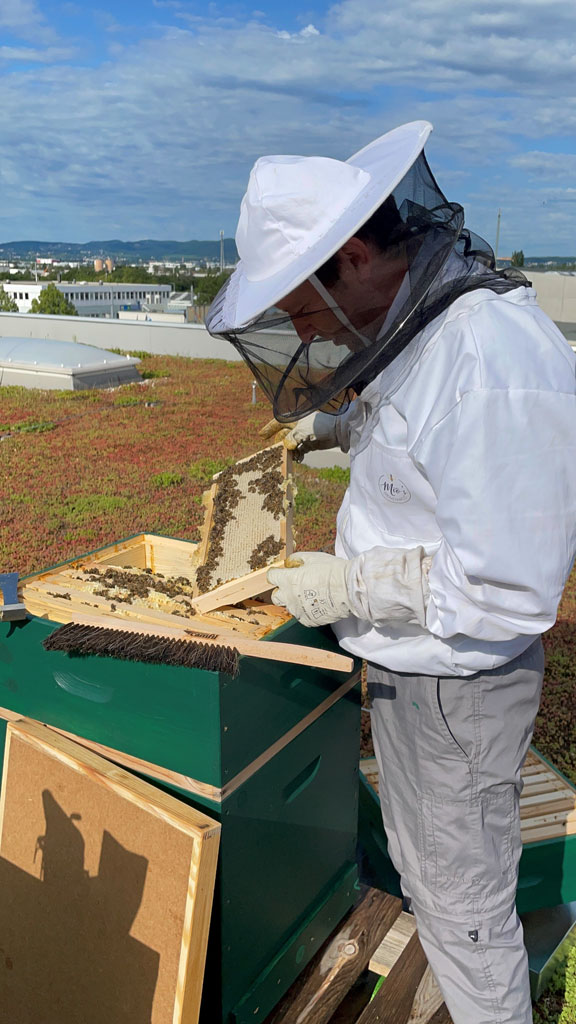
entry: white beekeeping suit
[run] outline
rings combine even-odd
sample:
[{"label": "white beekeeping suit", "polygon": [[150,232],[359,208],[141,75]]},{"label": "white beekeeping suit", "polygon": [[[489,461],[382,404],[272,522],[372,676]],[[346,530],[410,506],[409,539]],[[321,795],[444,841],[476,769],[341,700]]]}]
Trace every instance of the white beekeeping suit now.
[{"label": "white beekeeping suit", "polygon": [[[352,466],[351,483],[338,516],[337,554],[348,559],[361,557],[360,579],[367,595],[357,594],[356,603],[364,600],[365,615],[339,621],[335,628],[342,645],[354,653],[397,671],[417,671],[437,675],[466,675],[509,662],[552,625],[576,543],[576,471],[571,470],[570,459],[576,464],[574,378],[576,357],[556,327],[537,306],[533,289],[521,288],[500,296],[482,289],[460,297],[420,334],[420,355],[407,370],[393,364],[366,387],[347,416]],[[412,548],[418,544],[431,557],[425,625],[390,626],[371,580],[379,565],[377,548]]]},{"label": "white beekeeping suit", "polygon": [[521,848],[519,809],[521,771],[538,708],[543,672],[541,633],[553,624],[563,587],[573,561],[576,538],[576,429],[575,356],[555,327],[539,309],[526,279],[495,271],[490,247],[464,229],[462,208],[444,199],[422,153],[431,125],[417,121],[390,132],[343,163],[324,158],[264,157],[255,165],[242,206],[237,241],[241,262],[209,312],[207,327],[236,346],[269,397],[279,422],[297,422],[284,442],[303,451],[338,444],[351,455],[351,481],[338,516],[336,554],[300,551],[289,567],[268,572],[274,598],[308,627],[331,622],[342,647],[367,659],[374,743],[380,770],[380,796],[390,852],[415,913],[420,937],[455,1024],[528,1024],[532,1021],[526,953],[514,902]]},{"label": "white beekeeping suit", "polygon": [[[532,289],[519,289],[501,297],[482,290],[461,297],[425,330],[420,358],[396,383],[385,372],[363,390],[347,416],[352,467],[351,483],[338,516],[337,556],[360,561],[359,593],[350,604],[364,606],[364,617],[350,616],[333,624],[342,647],[369,660],[369,689],[373,698],[372,729],[381,770],[380,792],[389,849],[416,914],[421,941],[440,982],[454,1022],[532,1021],[521,929],[514,907],[521,842],[517,823],[521,773],[540,696],[543,660],[538,636],[554,623],[559,599],[576,544],[576,404],[574,394],[575,356],[556,328],[538,308]],[[387,621],[378,604],[381,551],[421,545],[431,558],[425,624]]]}]

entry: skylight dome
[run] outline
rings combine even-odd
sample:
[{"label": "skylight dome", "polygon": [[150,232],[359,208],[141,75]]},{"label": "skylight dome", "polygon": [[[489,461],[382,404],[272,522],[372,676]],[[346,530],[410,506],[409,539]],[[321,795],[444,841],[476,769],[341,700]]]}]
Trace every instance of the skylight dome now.
[{"label": "skylight dome", "polygon": [[0,385],[18,385],[31,388],[72,390],[111,387],[141,380],[138,370],[139,358],[118,355],[107,350],[73,342],[16,338],[0,338]]}]

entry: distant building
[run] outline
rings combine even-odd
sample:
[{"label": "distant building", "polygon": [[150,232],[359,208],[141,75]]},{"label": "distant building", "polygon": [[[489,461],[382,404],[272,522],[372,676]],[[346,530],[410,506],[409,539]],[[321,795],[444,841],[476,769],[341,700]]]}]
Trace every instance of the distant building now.
[{"label": "distant building", "polygon": [[152,275],[163,274],[172,271],[179,271],[183,269],[189,271],[193,271],[201,269],[197,261],[168,261],[150,260],[147,267],[148,273]]},{"label": "distant building", "polygon": [[[79,261],[61,260],[49,257],[37,257],[35,261],[34,268],[44,273],[48,270],[78,268],[83,264]],[[29,268],[30,264],[25,260],[25,265]]]},{"label": "distant building", "polygon": [[107,271],[110,273],[114,270],[114,264],[111,258],[107,257],[105,261],[105,266]]},{"label": "distant building", "polygon": [[163,302],[161,308],[143,304],[142,311],[131,312],[119,311],[118,315],[119,319],[169,323],[186,322],[194,322],[194,293],[192,289],[185,292],[172,292],[167,301]]},{"label": "distant building", "polygon": [[17,303],[19,312],[26,313],[30,312],[32,300],[39,297],[41,292],[51,283],[55,285],[74,306],[80,316],[93,317],[115,318],[120,311],[136,311],[146,308],[156,309],[163,308],[168,302],[171,292],[170,285],[148,284],[130,284],[121,282],[50,282],[16,281],[3,283],[5,290]]},{"label": "distant building", "polygon": [[96,273],[100,273],[103,272],[104,268],[104,263],[102,259],[100,258],[95,258],[94,261],[94,269]]},{"label": "distant building", "polygon": [[528,268],[524,267],[523,270],[531,282],[537,294],[539,305],[556,323],[568,339],[572,341],[576,339],[576,273],[570,272],[546,271],[539,271],[532,267]]},{"label": "distant building", "polygon": [[166,312],[170,314],[182,314],[184,319],[187,319],[188,311],[194,304],[195,300],[194,293],[194,289],[183,292],[172,292],[166,307]]}]

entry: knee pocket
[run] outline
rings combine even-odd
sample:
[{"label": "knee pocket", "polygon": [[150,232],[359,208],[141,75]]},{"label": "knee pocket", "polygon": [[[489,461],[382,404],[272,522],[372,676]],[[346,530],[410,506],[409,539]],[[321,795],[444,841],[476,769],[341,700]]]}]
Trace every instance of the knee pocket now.
[{"label": "knee pocket", "polygon": [[517,792],[513,785],[504,785],[480,795],[473,801],[450,800],[432,795],[422,795],[419,801],[419,838],[422,869],[422,880],[426,889],[433,894],[453,899],[459,896],[486,898],[499,893],[515,882],[520,845]]}]

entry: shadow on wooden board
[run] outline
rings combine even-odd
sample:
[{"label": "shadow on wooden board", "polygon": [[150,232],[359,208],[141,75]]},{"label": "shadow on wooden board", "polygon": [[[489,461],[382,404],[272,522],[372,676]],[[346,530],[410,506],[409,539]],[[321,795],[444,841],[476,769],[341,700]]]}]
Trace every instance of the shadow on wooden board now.
[{"label": "shadow on wooden board", "polygon": [[2,1019],[14,1024],[197,1024],[220,828],[211,819],[86,750],[38,725],[9,726],[2,788],[0,854],[0,1001]]}]

